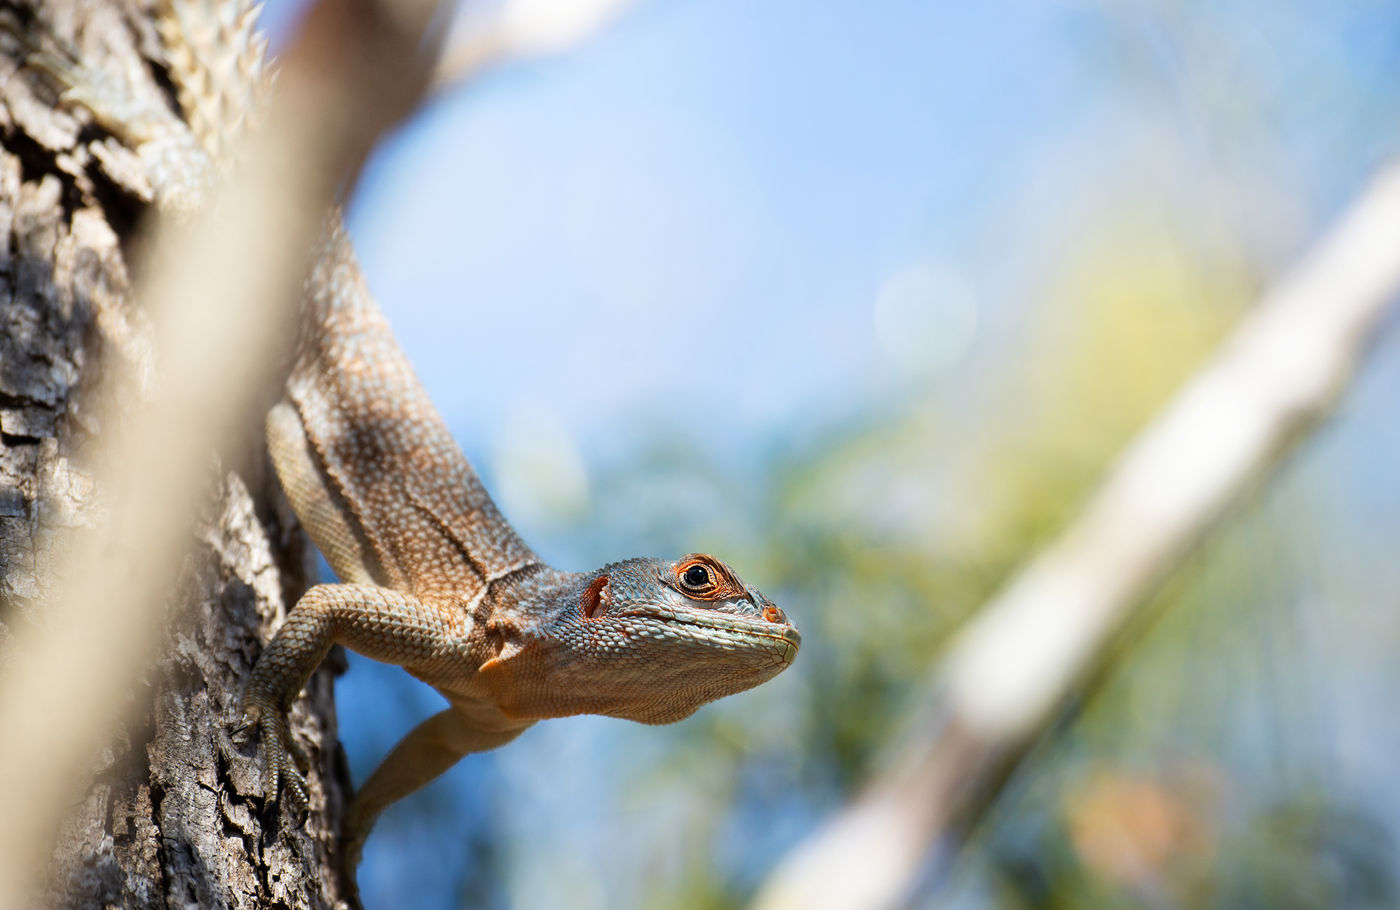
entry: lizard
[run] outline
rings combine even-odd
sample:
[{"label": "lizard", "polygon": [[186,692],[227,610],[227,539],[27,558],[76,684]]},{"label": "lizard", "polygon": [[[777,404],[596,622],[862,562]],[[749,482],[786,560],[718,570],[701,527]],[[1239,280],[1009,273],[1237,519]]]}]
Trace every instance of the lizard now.
[{"label": "lizard", "polygon": [[[261,734],[264,799],[275,804],[285,789],[299,804],[309,804],[304,755],[291,736],[286,713],[312,673],[336,642],[375,660],[397,664],[444,695],[449,706],[417,726],[389,754],[355,794],[343,825],[350,869],[382,809],[438,777],[465,755],[503,746],[539,720],[591,712],[655,725],[680,721],[708,702],[759,685],[792,664],[802,638],[783,610],[711,554],[626,559],[589,571],[563,571],[544,563],[502,516],[426,394],[366,284],[338,212],[330,213],[304,288],[299,342],[281,400],[267,413],[265,431],[271,462],[294,512],[339,579],[308,589],[264,648],[245,687],[237,727]],[[145,165],[158,207],[178,212],[198,204],[199,184],[214,172],[213,160],[261,92],[265,40],[255,30],[256,7],[246,0],[162,0],[157,11],[167,74],[176,91],[176,105],[87,71],[74,56],[49,49],[33,53],[30,63],[62,86],[62,98],[135,150]]]}]

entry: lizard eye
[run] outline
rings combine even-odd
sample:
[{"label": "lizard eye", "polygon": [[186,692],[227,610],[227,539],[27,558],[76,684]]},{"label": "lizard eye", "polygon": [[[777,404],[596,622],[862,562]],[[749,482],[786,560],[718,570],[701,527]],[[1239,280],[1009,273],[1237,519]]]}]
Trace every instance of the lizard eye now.
[{"label": "lizard eye", "polygon": [[713,570],[707,565],[697,562],[693,562],[684,568],[677,570],[681,587],[689,594],[699,596],[704,596],[712,594],[717,586]]},{"label": "lizard eye", "polygon": [[745,595],[742,584],[737,582],[717,560],[703,554],[691,554],[678,562],[673,571],[676,590],[693,598],[708,601],[717,601],[729,598],[741,598]]},{"label": "lizard eye", "polygon": [[693,565],[684,573],[683,580],[686,585],[693,588],[700,588],[709,584],[711,580],[709,570],[701,565]]}]

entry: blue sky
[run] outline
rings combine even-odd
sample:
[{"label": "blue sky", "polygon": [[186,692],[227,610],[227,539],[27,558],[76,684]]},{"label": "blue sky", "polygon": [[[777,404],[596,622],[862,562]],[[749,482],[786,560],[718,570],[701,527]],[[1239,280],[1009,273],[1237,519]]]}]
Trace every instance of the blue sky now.
[{"label": "blue sky", "polygon": [[[506,66],[439,99],[387,142],[371,163],[350,207],[350,222],[366,273],[429,389],[469,449],[499,435],[513,413],[544,408],[590,445],[603,445],[624,415],[683,413],[689,403],[721,418],[726,433],[761,434],[789,424],[794,413],[859,407],[888,391],[888,353],[878,340],[873,313],[883,281],[918,264],[951,265],[976,287],[996,282],[984,264],[987,228],[1005,229],[1005,207],[1055,181],[1058,197],[1025,212],[1037,221],[1075,221],[1074,187],[1123,168],[1149,137],[1184,170],[1212,168],[1230,178],[1239,144],[1210,133],[1213,100],[1151,14],[1079,2],[809,4],[657,0],[642,4],[594,41],[563,57]],[[1396,50],[1394,36],[1370,25],[1366,4],[1333,15],[1332,29],[1287,27],[1309,7],[1232,3],[1201,17],[1230,32],[1218,75],[1261,83],[1259,93],[1289,93],[1289,107],[1244,111],[1244,129],[1262,113],[1282,146],[1276,179],[1301,178],[1301,205],[1333,208],[1353,190],[1385,149],[1350,143],[1351,161],[1314,162],[1337,151],[1329,133],[1351,130],[1363,112],[1337,104],[1325,79],[1374,80],[1376,59]],[[1282,246],[1290,251],[1316,227],[1307,211]],[[1329,69],[1309,96],[1311,58],[1328,56]],[[274,3],[268,19],[280,29],[290,6]],[[1011,265],[1032,252],[1002,248]],[[1339,64],[1333,42],[1348,41]]]},{"label": "blue sky", "polygon": [[[1139,192],[1134,183],[1182,183],[1177,205],[1214,205],[1215,188],[1238,197],[1234,211],[1211,212],[1207,228],[1258,246],[1265,270],[1292,252],[1368,172],[1378,154],[1350,137],[1367,112],[1336,104],[1337,81],[1374,79],[1374,59],[1395,49],[1361,12],[1335,14],[1335,30],[1291,28],[1288,16],[1245,2],[1202,14],[1202,27],[1224,29],[1217,47],[1193,48],[1237,86],[1225,101],[1197,70],[1202,64],[1161,34],[1166,13],[1065,2],[816,4],[663,0],[643,4],[595,41],[565,57],[508,66],[440,99],[388,142],[372,162],[350,208],[350,225],[370,281],[434,398],[485,474],[499,470],[486,441],[537,434],[578,443],[584,459],[609,450],[639,425],[703,426],[694,439],[723,456],[752,449],[799,426],[879,407],[912,383],[948,381],[1015,327],[1027,304],[1025,287],[1085,220]],[[976,331],[934,371],[901,371],[877,332],[876,307],[886,283],[907,269],[949,271],[974,293]],[[1256,161],[1251,130],[1267,132],[1274,160]],[[938,331],[940,300],[932,300],[930,330]],[[1340,56],[1337,36],[1355,37]]]},{"label": "blue sky", "polygon": [[[437,401],[466,438],[495,438],[512,413],[547,408],[589,444],[608,439],[622,415],[696,409],[727,436],[770,433],[796,411],[846,406],[878,378],[882,361],[871,314],[882,279],[926,257],[949,215],[987,198],[989,188],[1019,181],[1021,160],[1044,129],[1069,129],[1092,99],[1074,93],[1074,62],[1048,53],[1075,19],[1052,5],[1025,3],[1002,19],[951,6],[912,17],[871,5],[832,5],[823,16],[806,16],[800,4],[664,3],[644,5],[597,41],[569,57],[499,70],[475,87],[444,98],[387,145],[371,166],[351,210],[351,223],[368,275]],[[1028,63],[1008,73],[1006,58]]]}]

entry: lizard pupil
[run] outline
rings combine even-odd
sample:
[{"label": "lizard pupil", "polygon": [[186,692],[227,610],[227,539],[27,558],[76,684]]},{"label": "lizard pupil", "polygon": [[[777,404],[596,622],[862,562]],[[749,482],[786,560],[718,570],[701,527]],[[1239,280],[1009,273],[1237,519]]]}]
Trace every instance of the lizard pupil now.
[{"label": "lizard pupil", "polygon": [[704,566],[696,565],[689,568],[684,575],[684,580],[687,585],[693,588],[698,588],[707,585],[710,581],[710,575],[708,570]]}]

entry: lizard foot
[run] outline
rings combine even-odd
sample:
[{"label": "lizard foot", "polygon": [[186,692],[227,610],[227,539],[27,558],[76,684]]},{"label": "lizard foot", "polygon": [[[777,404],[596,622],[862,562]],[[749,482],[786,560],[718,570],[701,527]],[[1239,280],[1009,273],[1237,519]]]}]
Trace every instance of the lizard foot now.
[{"label": "lizard foot", "polygon": [[285,713],[255,697],[249,697],[244,700],[241,720],[235,729],[238,734],[256,726],[261,734],[265,756],[263,780],[265,798],[269,804],[277,801],[284,787],[298,806],[307,807],[309,802],[305,771],[310,767],[306,754],[293,739]]}]

